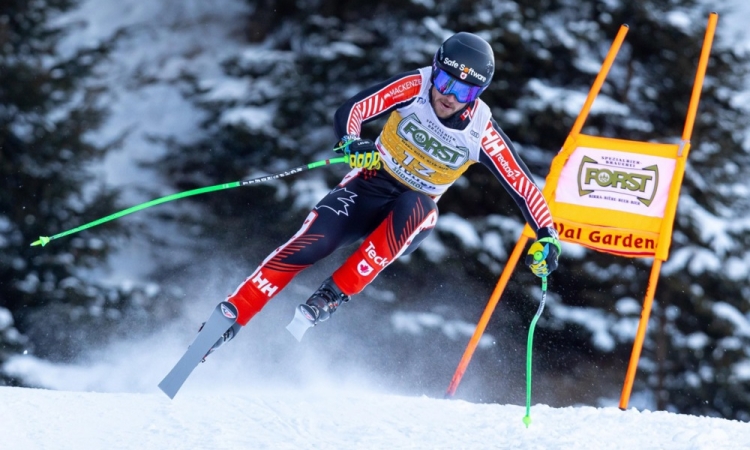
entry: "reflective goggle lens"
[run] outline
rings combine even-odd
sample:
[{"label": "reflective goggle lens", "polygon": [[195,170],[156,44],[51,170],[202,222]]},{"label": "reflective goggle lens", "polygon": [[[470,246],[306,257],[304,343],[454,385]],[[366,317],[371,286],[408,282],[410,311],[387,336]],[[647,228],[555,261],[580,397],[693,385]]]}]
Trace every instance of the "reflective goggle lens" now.
[{"label": "reflective goggle lens", "polygon": [[433,80],[433,84],[438,91],[439,92],[444,95],[454,95],[459,103],[468,103],[473,101],[480,95],[483,90],[482,87],[469,84],[461,81],[441,69],[438,68]]}]

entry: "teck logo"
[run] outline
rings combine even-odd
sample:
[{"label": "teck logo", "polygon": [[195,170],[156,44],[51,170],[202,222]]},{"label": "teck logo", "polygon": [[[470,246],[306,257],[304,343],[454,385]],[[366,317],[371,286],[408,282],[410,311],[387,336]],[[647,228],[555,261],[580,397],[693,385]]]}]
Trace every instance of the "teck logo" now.
[{"label": "teck logo", "polygon": [[398,126],[398,135],[404,139],[414,142],[416,146],[435,159],[451,168],[459,168],[468,160],[469,154],[469,150],[464,147],[457,147],[455,148],[445,145],[425,128],[413,113],[402,120]]},{"label": "teck logo", "polygon": [[621,165],[617,158],[604,157],[599,161],[584,155],[578,170],[578,187],[580,196],[603,194],[619,194],[634,197],[634,201],[650,206],[655,196],[658,185],[659,176],[657,164],[641,168],[635,168],[632,160],[624,161]]},{"label": "teck logo", "polygon": [[389,264],[389,260],[385,257],[382,257],[377,254],[375,246],[372,241],[369,241],[365,252],[370,260],[374,262],[377,265],[384,268]]}]

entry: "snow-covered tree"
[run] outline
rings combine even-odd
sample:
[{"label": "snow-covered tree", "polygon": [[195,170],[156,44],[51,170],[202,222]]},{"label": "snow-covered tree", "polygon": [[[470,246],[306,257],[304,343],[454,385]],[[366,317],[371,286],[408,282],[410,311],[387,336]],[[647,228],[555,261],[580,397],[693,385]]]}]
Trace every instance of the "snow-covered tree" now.
[{"label": "snow-covered tree", "polygon": [[[62,232],[114,212],[115,192],[92,183],[91,164],[102,157],[108,149],[95,146],[86,140],[86,133],[97,128],[105,114],[96,103],[96,83],[86,83],[94,66],[106,53],[106,45],[81,50],[63,56],[56,46],[67,30],[54,24],[54,19],[77,4],[73,0],[3,1],[0,7],[0,181],[0,321],[0,364],[11,355],[25,350],[50,359],[65,359],[87,344],[76,341],[93,330],[101,341],[107,338],[106,328],[121,316],[120,310],[129,302],[129,296],[118,288],[107,288],[90,281],[84,271],[102,263],[111,247],[107,238],[118,234],[116,224],[100,227],[96,237],[84,232],[59,243],[55,241],[44,247],[29,245],[40,237]],[[24,383],[1,374],[1,383]]]}]

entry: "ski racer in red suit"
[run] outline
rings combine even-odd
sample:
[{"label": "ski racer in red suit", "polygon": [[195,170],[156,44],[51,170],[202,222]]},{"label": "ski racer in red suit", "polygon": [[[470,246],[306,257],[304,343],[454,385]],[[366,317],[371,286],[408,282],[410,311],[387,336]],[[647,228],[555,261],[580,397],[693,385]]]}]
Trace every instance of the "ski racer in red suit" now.
[{"label": "ski racer in red suit", "polygon": [[[287,242],[273,251],[228,299],[238,310],[237,322],[215,345],[213,350],[231,338],[300,272],[340,247],[362,240],[361,244],[351,255],[295,313],[312,326],[327,320],[339,305],[362,291],[384,269],[398,258],[414,251],[435,226],[438,218],[437,200],[471,165],[478,162],[490,170],[513,198],[538,237],[525,261],[536,275],[543,277],[556,269],[560,246],[546,201],[510,141],[492,117],[490,108],[478,97],[490,84],[494,71],[494,54],[489,44],[477,35],[461,32],[447,39],[435,54],[432,65],[398,75],[362,91],[343,104],[335,113],[335,131],[353,169],[311,211],[296,234]],[[387,122],[375,142],[359,136],[363,123],[388,115]]]}]

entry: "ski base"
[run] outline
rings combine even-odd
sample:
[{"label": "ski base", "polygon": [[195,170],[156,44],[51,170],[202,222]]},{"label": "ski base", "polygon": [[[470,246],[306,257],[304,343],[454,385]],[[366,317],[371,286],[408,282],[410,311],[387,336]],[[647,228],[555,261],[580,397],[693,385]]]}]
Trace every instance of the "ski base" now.
[{"label": "ski base", "polygon": [[314,326],[314,314],[309,306],[305,304],[301,304],[295,310],[295,314],[291,322],[287,325],[286,329],[300,342],[306,331]]},{"label": "ski base", "polygon": [[229,302],[221,302],[216,307],[209,318],[205,323],[195,339],[184,354],[172,369],[157,386],[168,396],[173,399],[191,373],[204,358],[212,347],[237,320],[237,308]]}]

